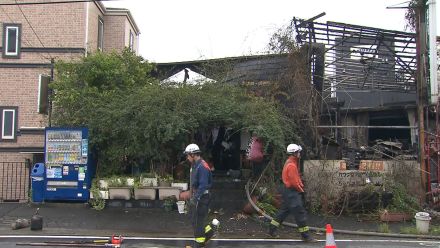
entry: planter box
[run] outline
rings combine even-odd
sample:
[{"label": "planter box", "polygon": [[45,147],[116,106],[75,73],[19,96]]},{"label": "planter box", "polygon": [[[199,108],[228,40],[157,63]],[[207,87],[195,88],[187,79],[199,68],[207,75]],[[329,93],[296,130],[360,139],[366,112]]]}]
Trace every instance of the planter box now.
[{"label": "planter box", "polygon": [[109,199],[116,199],[129,200],[131,197],[131,187],[109,187]]},{"label": "planter box", "polygon": [[[109,192],[104,190],[100,190],[102,191],[99,191],[100,197],[103,199],[109,199]],[[90,192],[90,198],[93,199],[94,197],[92,192]]]},{"label": "planter box", "polygon": [[134,191],[134,196],[135,200],[145,199],[154,200],[156,199],[156,188],[150,187],[143,187],[139,188],[135,188]]},{"label": "planter box", "polygon": [[171,187],[174,187],[179,188],[183,191],[189,190],[188,189],[188,183],[171,183]]},{"label": "planter box", "polygon": [[380,213],[380,220],[384,222],[398,222],[410,220],[414,217],[410,214],[401,212],[394,212],[384,211]]},{"label": "planter box", "polygon": [[181,192],[180,188],[170,187],[157,187],[159,194],[159,200],[162,200],[170,196],[175,196],[178,201],[180,193]]}]

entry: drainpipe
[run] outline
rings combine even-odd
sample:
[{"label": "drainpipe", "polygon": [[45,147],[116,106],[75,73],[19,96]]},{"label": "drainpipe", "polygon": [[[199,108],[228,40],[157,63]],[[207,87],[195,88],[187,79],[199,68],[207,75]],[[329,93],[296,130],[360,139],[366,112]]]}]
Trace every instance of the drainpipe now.
[{"label": "drainpipe", "polygon": [[91,2],[87,1],[85,4],[86,11],[85,16],[85,38],[84,42],[85,50],[85,56],[87,56],[88,52],[88,42],[89,24],[89,9],[90,5],[88,4]]}]

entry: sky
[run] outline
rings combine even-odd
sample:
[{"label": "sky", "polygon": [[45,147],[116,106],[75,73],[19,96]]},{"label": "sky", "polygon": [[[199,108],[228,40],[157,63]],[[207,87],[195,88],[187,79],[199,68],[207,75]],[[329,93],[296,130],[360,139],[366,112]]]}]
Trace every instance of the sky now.
[{"label": "sky", "polygon": [[[405,9],[387,9],[387,7],[400,6],[407,6],[406,0],[277,0],[134,0],[103,1],[105,7],[119,7],[129,9],[137,24],[140,29],[139,44],[139,53],[145,59],[152,62],[173,62],[259,54],[267,52],[267,45],[272,34],[278,29],[288,24],[293,17],[307,19],[324,12],[327,14],[316,21],[322,22],[331,21],[401,31],[405,31]],[[436,0],[437,4],[437,23],[440,22],[440,0]],[[440,35],[440,25],[437,24],[437,35]]]}]

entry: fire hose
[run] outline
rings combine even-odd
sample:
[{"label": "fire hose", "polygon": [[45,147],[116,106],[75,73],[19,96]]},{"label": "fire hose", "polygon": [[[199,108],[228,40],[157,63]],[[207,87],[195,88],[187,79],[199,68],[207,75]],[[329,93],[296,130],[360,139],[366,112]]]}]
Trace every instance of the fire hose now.
[{"label": "fire hose", "polygon": [[[353,231],[337,229],[333,229],[333,232],[336,233],[352,235],[375,236],[384,237],[407,238],[416,238],[433,239],[440,240],[440,236],[425,235],[405,234],[380,233],[379,232],[357,231]],[[245,186],[246,195],[248,201],[251,205],[258,213],[266,218],[270,221],[274,218],[266,213],[255,204],[251,198],[249,191],[251,180],[248,180]],[[284,221],[280,224],[294,228],[298,227],[296,224]],[[313,227],[308,228],[313,231],[326,232],[325,228]]]}]

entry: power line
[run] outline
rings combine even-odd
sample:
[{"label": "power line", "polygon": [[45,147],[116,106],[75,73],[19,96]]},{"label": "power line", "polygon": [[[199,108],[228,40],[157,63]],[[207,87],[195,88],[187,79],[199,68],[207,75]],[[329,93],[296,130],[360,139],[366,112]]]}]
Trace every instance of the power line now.
[{"label": "power line", "polygon": [[[5,11],[0,5],[0,12],[2,12],[7,16],[11,23],[16,23],[11,17],[8,13],[9,12]],[[24,43],[28,45],[29,47],[31,46],[31,42],[26,38],[25,37],[21,37]],[[49,54],[49,58],[40,53],[38,54],[45,60],[52,58]]]},{"label": "power line", "polygon": [[[45,47],[43,43],[34,29],[27,17],[19,5],[17,6],[22,14],[26,21],[29,25],[31,29],[35,35],[42,46],[44,49]],[[16,0],[15,0],[16,2],[18,1]]]},{"label": "power line", "polygon": [[[63,1],[56,1],[30,2],[23,2],[17,3],[19,2],[11,3],[0,3],[0,6],[8,6],[25,5],[33,5],[52,4],[56,4],[71,3],[90,2],[94,2],[98,0],[66,0],[65,0]],[[119,1],[117,0],[99,0],[100,1],[102,2],[107,1]]]},{"label": "power line", "polygon": [[[28,24],[36,37],[40,43],[43,48],[45,48],[45,47],[42,41],[35,30],[25,14],[21,8],[20,5],[17,5],[17,6],[25,19]],[[52,59],[54,58],[49,54],[48,54],[51,60]],[[15,0],[16,2],[17,4],[17,0]]]}]

